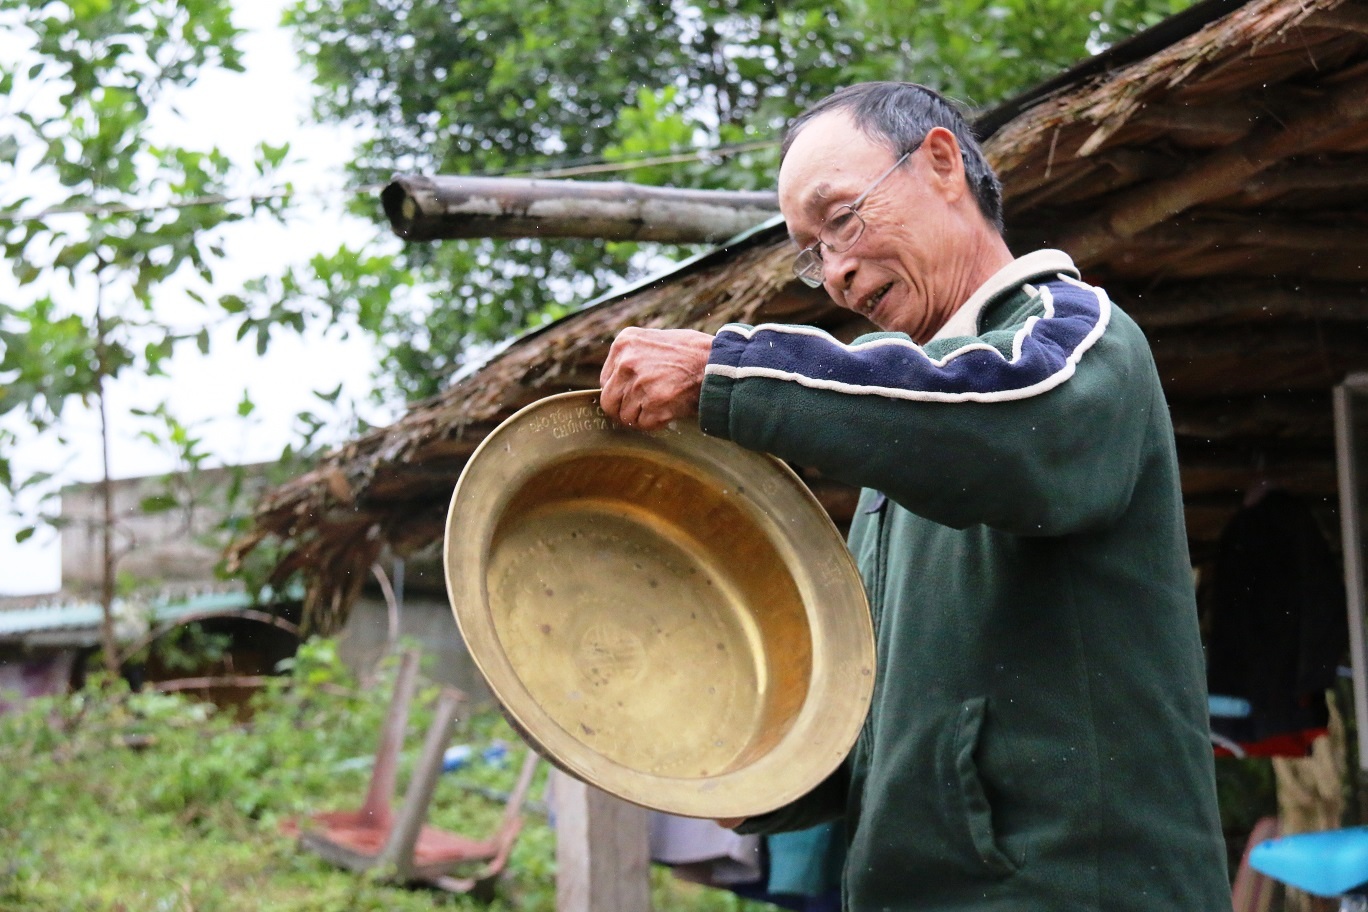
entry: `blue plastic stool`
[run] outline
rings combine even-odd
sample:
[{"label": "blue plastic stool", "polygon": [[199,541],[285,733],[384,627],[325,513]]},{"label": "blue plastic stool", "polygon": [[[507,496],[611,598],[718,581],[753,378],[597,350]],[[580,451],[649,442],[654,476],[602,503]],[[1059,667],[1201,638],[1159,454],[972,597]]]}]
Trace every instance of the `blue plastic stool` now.
[{"label": "blue plastic stool", "polygon": [[1249,856],[1250,866],[1267,875],[1306,892],[1325,897],[1339,897],[1348,894],[1363,894],[1368,886],[1368,825],[1330,831],[1299,834],[1264,841],[1253,848]]}]

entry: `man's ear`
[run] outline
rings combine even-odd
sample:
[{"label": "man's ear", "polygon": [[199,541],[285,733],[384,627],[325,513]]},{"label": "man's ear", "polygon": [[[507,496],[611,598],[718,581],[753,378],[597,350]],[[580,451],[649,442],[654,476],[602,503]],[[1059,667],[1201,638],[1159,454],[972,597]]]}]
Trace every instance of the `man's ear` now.
[{"label": "man's ear", "polygon": [[953,132],[944,127],[936,126],[928,132],[921,146],[938,189],[944,194],[947,201],[954,201],[968,191],[967,187],[961,148]]}]

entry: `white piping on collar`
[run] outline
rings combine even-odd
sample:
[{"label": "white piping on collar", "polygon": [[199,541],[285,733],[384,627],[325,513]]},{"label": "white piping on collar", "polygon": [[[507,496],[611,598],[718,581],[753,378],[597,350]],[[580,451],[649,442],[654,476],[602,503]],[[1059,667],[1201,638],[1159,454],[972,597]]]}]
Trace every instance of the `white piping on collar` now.
[{"label": "white piping on collar", "polygon": [[1042,249],[1022,256],[1005,265],[978,288],[950,318],[933,337],[932,341],[947,338],[979,335],[978,320],[983,307],[1001,292],[1017,288],[1031,279],[1063,273],[1079,279],[1080,273],[1068,254],[1056,249]]}]

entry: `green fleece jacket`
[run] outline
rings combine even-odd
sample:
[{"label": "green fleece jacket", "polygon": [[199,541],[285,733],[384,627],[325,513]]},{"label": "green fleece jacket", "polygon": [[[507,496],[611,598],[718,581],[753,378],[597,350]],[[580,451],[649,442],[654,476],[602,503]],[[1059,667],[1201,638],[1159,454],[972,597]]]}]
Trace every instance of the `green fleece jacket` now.
[{"label": "green fleece jacket", "polygon": [[700,403],[703,430],[865,488],[849,538],[871,602],[879,663],[872,705],[856,747],[836,774],[796,804],[743,824],[743,831],[772,833],[843,815],[849,847],[843,882],[846,907],[855,910],[1000,910],[1004,912],[1228,912],[1231,903],[1217,811],[1203,663],[1170,420],[1151,355],[1141,331],[1057,251],[1040,251],[1012,262],[973,296],[934,340],[920,347],[901,334],[877,333],[846,345],[808,326],[727,326],[715,339]]}]

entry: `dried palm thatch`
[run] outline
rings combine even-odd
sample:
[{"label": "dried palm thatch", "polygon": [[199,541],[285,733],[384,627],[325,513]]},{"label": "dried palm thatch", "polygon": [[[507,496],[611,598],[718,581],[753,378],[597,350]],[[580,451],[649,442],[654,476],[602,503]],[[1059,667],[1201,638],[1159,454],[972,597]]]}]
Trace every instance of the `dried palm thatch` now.
[{"label": "dried palm thatch", "polygon": [[654,282],[629,294],[604,301],[522,338],[441,395],[413,406],[399,422],[355,439],[324,458],[319,467],[266,495],[256,509],[254,531],[233,544],[232,559],[239,560],[270,536],[289,544],[272,577],[280,581],[301,570],[311,581],[304,616],[316,629],[333,630],[364,583],[368,566],[385,547],[404,554],[440,538],[451,489],[466,460],[489,431],[515,410],[550,393],[597,387],[599,367],[614,336],[626,326],[691,327],[714,331],[727,322],[783,319],[807,322],[818,320],[830,307],[821,296],[790,288],[791,257],[786,244],[773,242],[771,230],[763,243],[741,242],[736,249],[719,251],[665,281]]},{"label": "dried palm thatch", "polygon": [[[1114,48],[1107,68],[1057,80],[1016,107],[984,144],[1003,181],[1012,248],[1062,247],[1148,330],[1173,410],[1194,559],[1200,561],[1247,489],[1260,474],[1331,504],[1335,491],[1329,389],[1349,372],[1368,369],[1368,222],[1361,213],[1368,202],[1368,0],[1253,0],[1218,18],[1197,16],[1162,46],[1139,57]],[[395,424],[353,440],[260,501],[252,533],[233,545],[237,560],[269,541],[280,547],[276,581],[301,571],[309,581],[305,620],[325,632],[339,627],[373,560],[384,548],[405,555],[440,540],[447,501],[460,470],[483,436],[518,407],[550,393],[597,386],[598,369],[614,335],[627,325],[716,329],[725,322],[775,320],[813,323],[847,337],[863,328],[824,299],[790,280],[790,247],[781,224],[771,224],[649,284],[615,295],[520,340],[432,400],[416,404]],[[853,495],[838,486],[811,479],[838,523],[849,516]]]},{"label": "dried palm thatch", "polygon": [[988,144],[996,165],[1013,179],[1009,189],[1015,209],[1039,210],[1083,198],[1107,203],[1046,234],[1086,266],[1103,263],[1130,247],[1138,235],[1195,208],[1236,195],[1271,168],[1327,145],[1334,148],[1355,133],[1361,150],[1368,107],[1368,74],[1363,65],[1363,6],[1338,0],[1251,3],[1126,70],[1044,102],[1003,127]]}]

